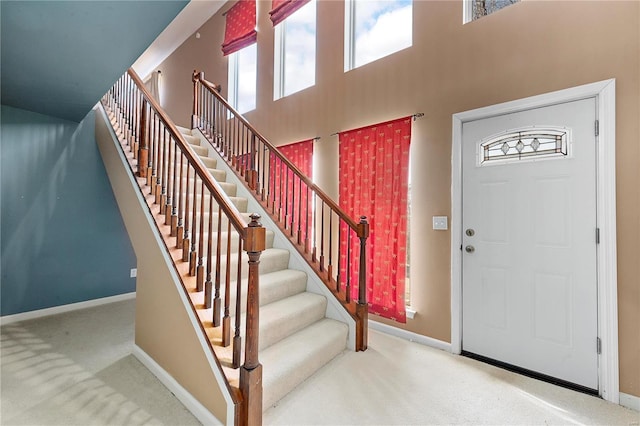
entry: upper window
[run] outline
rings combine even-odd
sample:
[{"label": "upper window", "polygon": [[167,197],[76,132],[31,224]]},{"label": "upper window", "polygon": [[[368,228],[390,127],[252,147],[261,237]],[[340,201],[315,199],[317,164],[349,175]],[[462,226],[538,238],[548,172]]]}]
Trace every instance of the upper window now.
[{"label": "upper window", "polygon": [[274,99],[278,99],[315,85],[316,38],[316,1],[312,0],[275,26],[274,95]]},{"label": "upper window", "polygon": [[408,47],[412,46],[412,0],[345,0],[345,72],[381,58]]},{"label": "upper window", "polygon": [[505,7],[520,1],[521,0],[464,0],[464,5],[463,9],[464,17],[463,22],[467,23],[482,17],[493,13]]},{"label": "upper window", "polygon": [[251,45],[243,48],[229,55],[229,68],[228,72],[229,80],[228,84],[229,90],[228,96],[229,102],[239,113],[245,113],[256,108],[257,55],[257,43]]}]

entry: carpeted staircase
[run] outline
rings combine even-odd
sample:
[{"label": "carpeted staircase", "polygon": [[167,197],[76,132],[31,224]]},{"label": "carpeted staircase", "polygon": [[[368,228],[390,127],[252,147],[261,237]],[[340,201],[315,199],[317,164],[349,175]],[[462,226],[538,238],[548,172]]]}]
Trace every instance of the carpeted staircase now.
[{"label": "carpeted staircase", "polygon": [[[287,249],[274,247],[274,232],[281,232],[277,229],[267,229],[266,248],[260,259],[260,306],[259,357],[263,367],[263,411],[268,408],[327,363],[346,349],[349,329],[346,324],[327,317],[327,300],[325,296],[307,291],[307,274],[301,270],[289,269],[290,253]],[[249,200],[237,196],[237,185],[228,181],[226,171],[219,167],[214,154],[209,156],[210,148],[198,132],[183,128],[178,128],[188,143],[223,189],[231,201],[249,222],[247,210]],[[204,309],[204,293],[189,291],[198,313],[230,384],[238,386],[238,370],[231,367],[232,350],[223,347],[217,334],[211,331],[212,309]],[[231,279],[236,279],[238,240],[237,234],[231,238],[232,261]],[[205,215],[213,215],[213,229],[217,230],[217,213],[206,210]],[[227,236],[225,231],[221,247],[226,254]],[[243,279],[246,279],[246,252],[243,261]],[[217,238],[213,238],[214,244],[212,251],[215,256]],[[224,218],[221,230],[228,229]],[[235,302],[235,294],[230,294],[233,307]],[[246,302],[246,295],[242,294],[240,299]]]}]

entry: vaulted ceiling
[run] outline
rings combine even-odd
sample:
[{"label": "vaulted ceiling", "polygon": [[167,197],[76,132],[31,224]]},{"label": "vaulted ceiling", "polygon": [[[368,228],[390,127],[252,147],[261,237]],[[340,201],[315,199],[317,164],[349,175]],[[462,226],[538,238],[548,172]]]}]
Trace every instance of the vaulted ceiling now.
[{"label": "vaulted ceiling", "polygon": [[189,0],[140,1],[136,0],[103,1],[11,1],[1,0],[0,5],[0,32],[1,48],[0,77],[1,103],[7,105],[78,122],[82,119],[108,89],[136,60],[185,6]]}]

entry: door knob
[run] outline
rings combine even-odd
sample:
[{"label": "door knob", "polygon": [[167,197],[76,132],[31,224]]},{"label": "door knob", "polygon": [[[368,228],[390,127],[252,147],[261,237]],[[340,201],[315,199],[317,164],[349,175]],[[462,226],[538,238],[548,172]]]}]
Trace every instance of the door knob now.
[{"label": "door knob", "polygon": [[473,253],[475,250],[474,246],[470,245],[468,245],[465,247],[465,251],[468,253]]}]

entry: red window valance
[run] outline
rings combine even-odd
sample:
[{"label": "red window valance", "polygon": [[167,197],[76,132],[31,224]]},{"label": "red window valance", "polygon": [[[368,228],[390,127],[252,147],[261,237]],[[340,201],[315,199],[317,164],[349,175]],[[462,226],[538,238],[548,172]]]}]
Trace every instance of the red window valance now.
[{"label": "red window valance", "polygon": [[256,25],[256,0],[239,0],[226,14],[225,38],[222,47],[223,54],[226,56],[239,50],[256,42],[257,38]]},{"label": "red window valance", "polygon": [[269,13],[274,26],[281,22],[293,13],[309,2],[311,0],[272,0],[272,9]]}]

